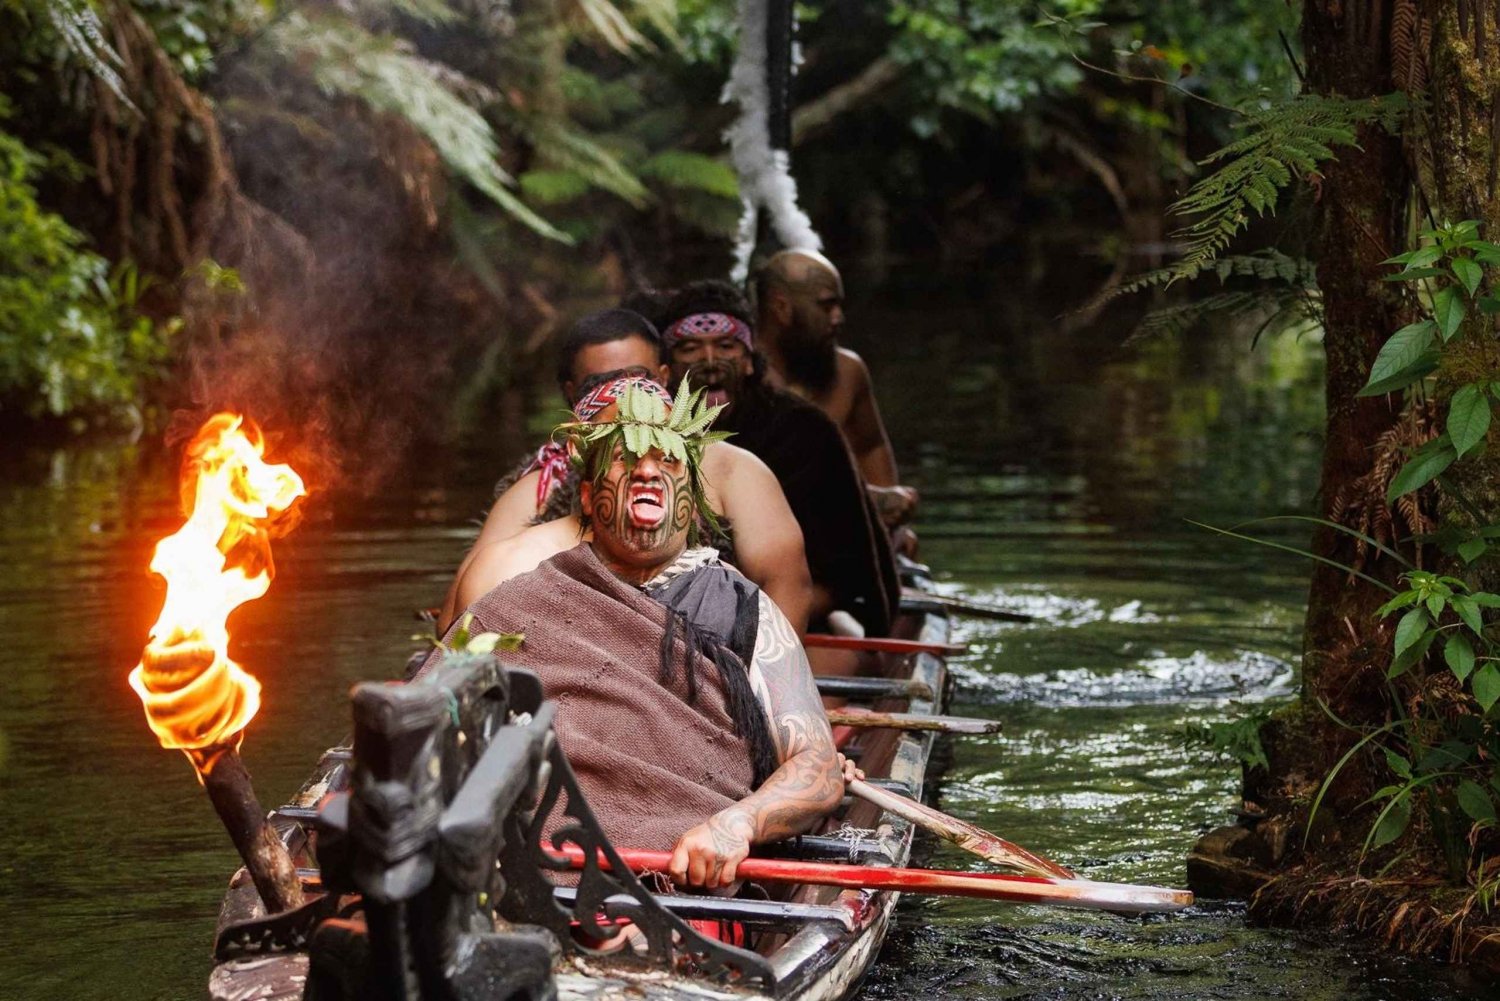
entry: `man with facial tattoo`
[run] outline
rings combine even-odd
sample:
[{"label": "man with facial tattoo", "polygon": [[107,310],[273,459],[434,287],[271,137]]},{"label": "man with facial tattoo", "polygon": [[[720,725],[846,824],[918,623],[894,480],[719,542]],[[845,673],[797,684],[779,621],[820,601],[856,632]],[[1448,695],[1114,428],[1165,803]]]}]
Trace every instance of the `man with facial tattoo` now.
[{"label": "man with facial tattoo", "polygon": [[875,515],[862,478],[838,428],[817,406],[768,382],[762,356],[757,352],[748,303],[738,289],[726,282],[713,280],[691,283],[672,295],[660,317],[675,384],[685,378],[704,391],[708,402],[726,407],[716,426],[734,434],[734,443],[762,459],[777,478],[802,531],[813,588],[812,622],[819,624],[834,610],[850,613],[870,636],[888,634],[900,590],[887,535]]},{"label": "man with facial tattoo", "polygon": [[[726,557],[771,597],[801,636],[806,630],[813,593],[800,529],[774,475],[758,458],[728,441],[709,446],[704,455],[704,482],[708,504],[728,533],[723,545]],[[577,477],[558,444],[549,442],[501,485],[479,535],[464,558],[446,597],[438,622],[445,628],[461,608],[499,582],[496,572],[516,573],[576,544],[582,530],[573,509],[577,494]],[[570,328],[561,345],[557,377],[559,388],[570,409],[592,389],[626,374],[663,381],[669,372],[662,361],[660,335],[648,319],[628,309],[611,309],[585,315]]]},{"label": "man with facial tattoo", "polygon": [[688,546],[697,513],[705,512],[702,481],[703,432],[684,431],[687,420],[673,421],[666,391],[644,379],[624,379],[595,389],[580,405],[600,404],[589,423],[563,426],[582,476],[579,501],[589,539],[495,586],[467,608],[469,631],[523,633],[525,640],[506,662],[535,670],[558,707],[555,732],[595,813],[617,846],[673,850],[670,874],[676,882],[707,888],[728,887],[752,846],[805,831],[835,807],[844,793],[840,765],[807,661],[792,627],[765,594],[706,549]]},{"label": "man with facial tattoo", "polygon": [[791,249],[775,253],[757,272],[752,282],[757,312],[757,336],[773,379],[821,408],[838,425],[856,459],[883,522],[891,529],[906,523],[915,515],[918,499],[915,489],[900,485],[894,454],[875,398],[869,370],[857,353],[837,343],[844,323],[844,287],[838,269],[818,251]]}]

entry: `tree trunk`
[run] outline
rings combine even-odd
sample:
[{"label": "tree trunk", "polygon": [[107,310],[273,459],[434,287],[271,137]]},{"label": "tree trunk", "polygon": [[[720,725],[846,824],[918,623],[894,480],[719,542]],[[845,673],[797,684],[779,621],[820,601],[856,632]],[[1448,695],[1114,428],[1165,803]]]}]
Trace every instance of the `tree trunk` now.
[{"label": "tree trunk", "polygon": [[[1324,304],[1326,435],[1319,494],[1325,517],[1336,500],[1359,488],[1354,483],[1372,469],[1372,444],[1399,421],[1400,396],[1357,398],[1381,346],[1407,319],[1398,287],[1380,280],[1392,270],[1381,262],[1406,249],[1409,178],[1399,139],[1373,124],[1361,128],[1357,148],[1344,147],[1327,167],[1321,186],[1317,273]],[[1392,91],[1387,40],[1391,0],[1307,0],[1302,17],[1308,89],[1315,93],[1353,98],[1379,96]],[[1342,662],[1364,659],[1339,654],[1369,641],[1376,626],[1372,613],[1384,600],[1384,593],[1337,568],[1319,564],[1312,577],[1304,636],[1304,701],[1319,699],[1337,704],[1384,701],[1378,674],[1372,692],[1349,691]],[[1353,539],[1325,528],[1316,535],[1313,549],[1320,555],[1346,564],[1357,560]],[[1383,560],[1365,568],[1374,576],[1392,579],[1398,569]]]},{"label": "tree trunk", "polygon": [[[1401,420],[1401,397],[1357,398],[1381,345],[1407,320],[1399,287],[1379,280],[1391,270],[1381,262],[1406,248],[1410,182],[1400,141],[1374,124],[1360,128],[1357,147],[1340,147],[1319,181],[1317,271],[1324,307],[1326,425],[1319,491],[1321,514],[1327,518],[1366,497],[1365,506],[1383,505],[1383,483],[1371,494],[1369,475],[1375,460],[1375,442]],[[1246,771],[1246,798],[1267,808],[1282,844],[1301,844],[1301,837],[1286,838],[1286,832],[1307,822],[1302,813],[1317,785],[1357,737],[1332,723],[1318,705],[1326,705],[1347,722],[1385,721],[1384,650],[1389,644],[1373,614],[1388,595],[1340,568],[1318,563],[1311,577],[1303,641],[1303,683],[1300,704],[1275,718],[1262,735],[1271,768]],[[1302,14],[1307,87],[1312,94],[1350,98],[1376,97],[1392,91],[1388,39],[1392,0],[1307,0]],[[1344,565],[1360,565],[1368,575],[1393,582],[1401,568],[1373,552],[1360,553],[1349,535],[1319,528],[1312,541],[1313,552]],[[1351,766],[1331,791],[1320,820],[1356,806],[1368,793],[1368,775]],[[1280,847],[1264,860],[1276,866],[1284,861]]]}]

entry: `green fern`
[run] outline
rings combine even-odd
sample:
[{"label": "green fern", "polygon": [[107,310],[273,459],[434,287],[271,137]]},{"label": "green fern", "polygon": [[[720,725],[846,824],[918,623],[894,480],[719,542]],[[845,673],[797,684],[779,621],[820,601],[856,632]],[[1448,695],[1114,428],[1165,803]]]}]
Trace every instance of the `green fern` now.
[{"label": "green fern", "polygon": [[672,188],[699,191],[738,202],[740,196],[738,180],[733,170],[720,159],[683,150],[666,150],[649,157],[638,169],[642,176],[655,179]]},{"label": "green fern", "polygon": [[[1164,284],[1195,276],[1209,267],[1252,218],[1274,212],[1281,191],[1295,179],[1315,174],[1320,164],[1335,157],[1335,147],[1356,145],[1357,128],[1373,122],[1393,131],[1408,107],[1405,94],[1395,94],[1373,99],[1356,100],[1304,95],[1266,109],[1248,112],[1243,135],[1202,161],[1203,165],[1220,164],[1215,171],[1197,182],[1170,210],[1176,215],[1197,217],[1174,235],[1184,240],[1184,256],[1165,270]],[[1143,287],[1137,279],[1124,289]]]},{"label": "green fern", "polygon": [[514,180],[499,166],[496,136],[482,115],[452,91],[465,82],[452,69],[421,58],[396,38],[373,34],[343,18],[295,13],[289,14],[272,29],[271,42],[290,62],[310,64],[313,80],[325,93],[356,99],[376,111],[398,115],[419,131],[431,144],[451,171],[468,181],[516,219],[539,234],[564,242],[572,239],[530,208],[511,190]]},{"label": "green fern", "polygon": [[[1266,329],[1301,322],[1315,322],[1321,319],[1321,300],[1317,292],[1315,266],[1306,259],[1291,257],[1273,249],[1253,253],[1219,258],[1199,271],[1200,275],[1215,274],[1223,285],[1233,278],[1252,279],[1265,284],[1255,288],[1230,289],[1182,303],[1177,303],[1149,311],[1131,333],[1129,341],[1162,334],[1180,334],[1212,314],[1233,320],[1259,313],[1265,317],[1255,335],[1256,340]],[[1123,290],[1133,291],[1175,280],[1171,267],[1142,274]]]}]

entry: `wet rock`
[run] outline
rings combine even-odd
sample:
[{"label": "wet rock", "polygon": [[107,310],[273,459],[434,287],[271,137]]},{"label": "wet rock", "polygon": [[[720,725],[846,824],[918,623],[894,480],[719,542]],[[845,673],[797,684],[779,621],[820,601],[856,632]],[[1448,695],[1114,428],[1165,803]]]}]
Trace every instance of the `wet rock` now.
[{"label": "wet rock", "polygon": [[1278,859],[1285,849],[1285,826],[1278,837],[1266,839],[1260,830],[1253,831],[1246,826],[1230,825],[1209,832],[1196,843],[1187,858],[1187,878],[1189,887],[1200,897],[1215,899],[1246,899],[1271,877],[1264,867],[1274,853]]}]

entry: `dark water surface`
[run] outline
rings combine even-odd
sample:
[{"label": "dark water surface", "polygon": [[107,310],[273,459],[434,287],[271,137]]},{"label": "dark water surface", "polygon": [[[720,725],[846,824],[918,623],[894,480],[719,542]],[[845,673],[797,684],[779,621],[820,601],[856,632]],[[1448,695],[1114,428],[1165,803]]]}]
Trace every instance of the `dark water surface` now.
[{"label": "dark water surface", "polygon": [[[940,805],[1101,878],[1181,884],[1186,849],[1233,805],[1237,769],[1182,746],[1184,728],[1290,692],[1305,567],[1268,550],[1219,541],[1183,519],[1223,523],[1307,507],[1315,472],[1319,415],[1315,349],[1287,337],[1248,353],[1245,336],[1157,341],[1122,354],[1113,331],[1074,332],[1036,320],[1002,297],[944,289],[894,289],[852,304],[852,341],[868,355],[902,461],[924,492],[923,549],[946,589],[1037,613],[1035,625],[961,624],[976,654],[958,664],[958,712],[1004,718],[1005,734],[951,743]],[[153,541],[177,528],[173,461],[148,443],[44,450],[12,445],[0,459],[0,657],[0,999],[201,999],[215,912],[234,854],[182,756],[157,749],[126,679],[159,606],[160,588],[146,571]],[[397,672],[411,647],[412,609],[440,599],[501,459],[482,443],[413,470],[380,499],[312,498],[306,522],[276,550],[279,575],[267,597],[242,609],[235,622],[235,656],[264,682],[264,705],[243,750],[268,806],[293,792],[319,751],[345,733],[349,684]],[[1464,973],[1428,963],[1374,957],[1351,941],[1248,927],[1236,905],[1205,904],[1186,915],[1137,922],[1079,913],[908,898],[865,997],[1454,999],[1486,996]],[[922,848],[929,863],[966,869],[971,859],[930,843]]]}]

